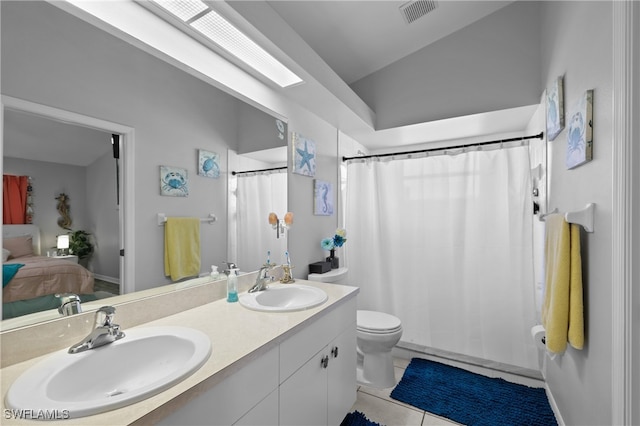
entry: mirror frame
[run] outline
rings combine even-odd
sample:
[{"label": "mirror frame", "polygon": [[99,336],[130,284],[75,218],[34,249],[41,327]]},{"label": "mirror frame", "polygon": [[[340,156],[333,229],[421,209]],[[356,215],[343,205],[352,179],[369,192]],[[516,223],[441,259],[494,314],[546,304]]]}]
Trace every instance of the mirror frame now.
[{"label": "mirror frame", "polygon": [[[135,192],[134,177],[134,152],[135,128],[65,110],[28,101],[2,94],[0,106],[2,113],[0,117],[4,126],[4,110],[9,109],[32,114],[74,125],[91,128],[110,133],[122,134],[121,149],[123,153],[121,172],[122,208],[121,219],[122,248],[124,248],[124,257],[120,263],[120,294],[126,294],[134,292],[135,266],[135,235],[127,230],[133,226],[135,220],[134,209]],[[0,138],[0,144],[4,148],[4,134]]]}]

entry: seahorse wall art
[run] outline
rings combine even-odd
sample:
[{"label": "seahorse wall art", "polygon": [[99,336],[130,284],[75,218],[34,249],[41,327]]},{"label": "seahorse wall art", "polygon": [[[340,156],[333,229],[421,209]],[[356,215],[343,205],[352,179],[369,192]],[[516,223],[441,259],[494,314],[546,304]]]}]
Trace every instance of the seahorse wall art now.
[{"label": "seahorse wall art", "polygon": [[69,213],[70,209],[68,204],[69,198],[65,193],[61,193],[58,197],[54,198],[58,201],[57,205],[57,209],[61,217],[58,218],[57,223],[60,227],[67,230],[71,229],[72,220]]}]

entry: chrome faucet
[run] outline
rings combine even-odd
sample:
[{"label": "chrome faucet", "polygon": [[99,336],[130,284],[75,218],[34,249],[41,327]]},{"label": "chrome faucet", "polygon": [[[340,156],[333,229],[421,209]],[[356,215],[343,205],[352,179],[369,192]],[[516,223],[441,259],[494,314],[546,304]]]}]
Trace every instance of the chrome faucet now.
[{"label": "chrome faucet", "polygon": [[82,312],[81,304],[81,300],[79,296],[75,294],[71,293],[63,293],[54,295],[61,300],[61,304],[58,308],[58,310],[61,315],[68,316],[80,313]]},{"label": "chrome faucet", "polygon": [[271,264],[267,263],[262,266],[259,271],[255,283],[248,291],[250,293],[266,290],[269,282],[273,281],[273,277],[267,275],[267,272],[275,266],[275,264]]},{"label": "chrome faucet", "polygon": [[109,344],[126,336],[120,329],[120,325],[112,323],[115,312],[114,306],[103,306],[96,311],[94,328],[90,334],[81,341],[69,348],[68,353],[73,354],[96,348],[108,344]]}]

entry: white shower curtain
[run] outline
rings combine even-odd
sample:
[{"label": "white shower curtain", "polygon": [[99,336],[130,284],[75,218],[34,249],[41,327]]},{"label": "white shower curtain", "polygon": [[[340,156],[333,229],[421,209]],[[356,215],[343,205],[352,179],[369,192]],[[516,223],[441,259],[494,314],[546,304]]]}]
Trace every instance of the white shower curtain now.
[{"label": "white shower curtain", "polygon": [[275,172],[244,175],[238,175],[236,192],[237,202],[237,229],[237,257],[236,262],[241,271],[254,271],[267,261],[267,250],[271,251],[271,263],[281,263],[285,262],[284,253],[287,249],[286,235],[276,238],[276,231],[269,225],[268,218],[270,212],[274,212],[282,219],[287,211],[287,175],[286,170],[282,172]]},{"label": "white shower curtain", "polygon": [[442,155],[410,159],[383,161],[373,160],[350,162],[347,167],[347,190],[344,222],[349,235],[344,254],[352,283],[360,287],[359,308],[385,311],[400,318],[404,329],[402,341],[526,368],[538,369],[537,352],[529,331],[535,320],[532,250],[532,190],[527,146],[513,148],[467,152],[456,155]]}]

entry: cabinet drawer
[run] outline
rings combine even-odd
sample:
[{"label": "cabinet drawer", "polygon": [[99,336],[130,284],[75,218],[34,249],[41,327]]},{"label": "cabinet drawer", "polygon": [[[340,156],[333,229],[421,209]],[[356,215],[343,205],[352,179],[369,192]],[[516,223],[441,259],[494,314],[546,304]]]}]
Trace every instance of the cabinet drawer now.
[{"label": "cabinet drawer", "polygon": [[288,378],[312,357],[325,347],[328,343],[356,321],[356,298],[351,298],[308,325],[299,332],[281,343],[280,348],[280,384]]}]

